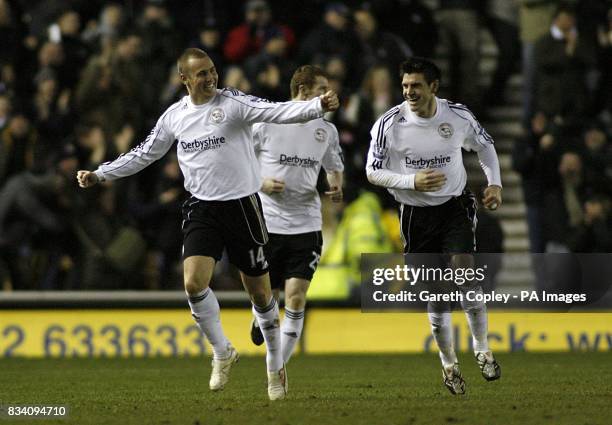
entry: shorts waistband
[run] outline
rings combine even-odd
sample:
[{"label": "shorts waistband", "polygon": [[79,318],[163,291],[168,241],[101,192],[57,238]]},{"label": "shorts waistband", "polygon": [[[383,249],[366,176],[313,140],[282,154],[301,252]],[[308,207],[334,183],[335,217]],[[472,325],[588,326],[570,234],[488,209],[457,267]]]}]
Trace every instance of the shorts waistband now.
[{"label": "shorts waistband", "polygon": [[459,199],[464,196],[472,195],[472,193],[469,189],[465,188],[459,196],[453,196],[449,199],[441,204],[437,205],[427,206],[415,206],[407,204],[402,204],[406,207],[421,209],[426,210],[432,210],[443,209],[453,205],[460,201]]},{"label": "shorts waistband", "polygon": [[183,207],[200,203],[201,204],[211,206],[220,206],[229,205],[233,203],[242,201],[243,200],[247,200],[252,197],[257,196],[257,192],[252,194],[241,198],[239,198],[228,200],[202,200],[192,195],[183,203]]}]

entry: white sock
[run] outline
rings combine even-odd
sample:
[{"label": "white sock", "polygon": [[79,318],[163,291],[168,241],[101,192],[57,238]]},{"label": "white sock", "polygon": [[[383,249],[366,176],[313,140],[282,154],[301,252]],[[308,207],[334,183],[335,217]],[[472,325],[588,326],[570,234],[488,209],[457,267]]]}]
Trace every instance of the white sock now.
[{"label": "white sock", "polygon": [[443,366],[450,366],[457,362],[457,359],[453,344],[452,332],[451,313],[449,312],[429,312],[428,315],[431,326],[433,336],[438,346],[440,354],[440,358]]},{"label": "white sock", "polygon": [[282,354],[284,362],[287,363],[289,360],[301,335],[304,321],[304,309],[300,310],[292,310],[286,307],[285,308],[285,316],[281,326],[281,340]]},{"label": "white sock", "polygon": [[488,319],[486,306],[484,302],[468,301],[463,301],[462,306],[464,310],[472,336],[474,352],[484,352],[489,351],[488,340]]},{"label": "white sock", "polygon": [[218,301],[212,290],[208,288],[192,296],[188,296],[188,300],[192,315],[200,329],[207,338],[211,345],[213,353],[213,358],[218,360],[227,358],[229,354],[228,346],[229,342],[225,336],[220,321],[220,309]]},{"label": "white sock", "polygon": [[255,315],[266,344],[267,352],[266,356],[267,370],[271,372],[280,370],[283,366],[283,361],[281,349],[281,344],[279,320],[279,310],[278,305],[273,296],[266,307],[259,307],[253,304],[253,314]]}]

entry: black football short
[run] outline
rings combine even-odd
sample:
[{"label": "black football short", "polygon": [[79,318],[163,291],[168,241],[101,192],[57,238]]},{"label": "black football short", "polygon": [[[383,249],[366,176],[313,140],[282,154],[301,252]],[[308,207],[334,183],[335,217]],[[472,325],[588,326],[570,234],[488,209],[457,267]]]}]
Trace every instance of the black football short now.
[{"label": "black football short", "polygon": [[418,207],[400,204],[400,230],[404,245],[404,253],[475,253],[476,246],[475,233],[477,221],[477,205],[475,197],[470,191],[466,190],[460,196],[452,198],[441,205],[428,207]]},{"label": "black football short", "polygon": [[286,280],[290,278],[299,278],[311,281],[320,259],[322,247],[322,235],[320,231],[305,233],[288,235],[271,233],[269,242],[265,248],[266,257],[270,264],[270,278],[272,289],[282,289]]},{"label": "black football short", "polygon": [[268,270],[268,264],[265,254],[264,247],[268,241],[268,235],[262,211],[261,202],[257,193],[240,199],[225,201],[205,201],[192,197],[185,202],[182,208],[183,222],[182,228],[183,234],[183,258],[194,256],[208,256],[220,261],[224,249],[227,249],[229,261],[248,276],[259,276],[265,274]]}]

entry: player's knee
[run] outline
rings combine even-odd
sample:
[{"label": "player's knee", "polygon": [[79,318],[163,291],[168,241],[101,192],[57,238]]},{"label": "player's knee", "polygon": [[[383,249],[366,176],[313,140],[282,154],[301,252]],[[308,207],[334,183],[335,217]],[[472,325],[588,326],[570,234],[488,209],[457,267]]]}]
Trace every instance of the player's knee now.
[{"label": "player's knee", "polygon": [[250,293],[251,299],[253,304],[260,307],[264,307],[268,305],[270,301],[270,297],[265,295],[267,294],[262,290],[258,290]]},{"label": "player's knee", "polygon": [[195,295],[199,293],[208,287],[208,283],[201,277],[194,274],[188,274],[184,276],[185,291],[190,295]]},{"label": "player's knee", "polygon": [[293,310],[301,310],[305,307],[306,301],[306,292],[298,291],[287,295],[285,300],[286,306]]}]

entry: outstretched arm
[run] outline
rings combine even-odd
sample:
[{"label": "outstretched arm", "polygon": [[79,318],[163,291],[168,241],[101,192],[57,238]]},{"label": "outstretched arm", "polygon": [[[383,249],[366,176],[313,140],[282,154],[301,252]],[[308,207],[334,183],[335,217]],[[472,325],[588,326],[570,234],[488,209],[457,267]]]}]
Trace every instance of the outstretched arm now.
[{"label": "outstretched arm", "polygon": [[139,145],[127,152],[121,155],[113,161],[101,164],[95,171],[79,170],[77,173],[77,180],[80,187],[87,188],[106,180],[113,180],[129,176],[137,173],[166,154],[172,145],[174,140],[164,123],[164,115],[158,121],[155,127],[144,141]]},{"label": "outstretched arm", "polygon": [[235,106],[244,120],[251,124],[262,122],[281,124],[297,123],[309,121],[321,117],[325,112],[336,110],[340,104],[337,96],[332,90],[322,95],[309,101],[298,101],[282,102],[278,103],[248,95],[242,93],[224,92],[221,94],[231,99],[235,102]]}]

